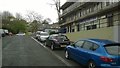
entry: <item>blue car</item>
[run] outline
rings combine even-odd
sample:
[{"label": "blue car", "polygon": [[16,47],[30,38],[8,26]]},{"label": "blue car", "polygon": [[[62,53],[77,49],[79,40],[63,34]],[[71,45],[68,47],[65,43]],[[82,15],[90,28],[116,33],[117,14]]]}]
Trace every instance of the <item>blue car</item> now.
[{"label": "blue car", "polygon": [[85,40],[80,40],[70,45],[65,48],[65,57],[68,59],[72,59],[83,65],[87,66],[89,68],[120,68],[120,43],[117,43],[109,40],[101,39],[83,39]]}]

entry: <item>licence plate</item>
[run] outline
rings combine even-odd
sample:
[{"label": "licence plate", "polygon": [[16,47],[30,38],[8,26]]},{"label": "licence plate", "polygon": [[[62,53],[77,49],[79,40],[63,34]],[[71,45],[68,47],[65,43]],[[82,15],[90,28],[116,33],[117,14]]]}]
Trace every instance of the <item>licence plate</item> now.
[{"label": "licence plate", "polygon": [[66,47],[66,45],[61,45],[61,47]]}]

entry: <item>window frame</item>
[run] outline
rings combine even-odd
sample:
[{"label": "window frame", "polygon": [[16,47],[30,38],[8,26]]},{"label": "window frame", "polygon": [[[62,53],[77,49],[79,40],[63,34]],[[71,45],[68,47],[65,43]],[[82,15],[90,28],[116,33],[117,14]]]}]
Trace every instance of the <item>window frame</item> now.
[{"label": "window frame", "polygon": [[[85,41],[84,40],[80,40],[76,42],[73,44],[77,47],[80,47],[81,48],[84,44]],[[76,45],[76,43],[78,43],[79,42],[83,42],[81,46]]]},{"label": "window frame", "polygon": [[[83,43],[82,48],[86,50],[94,51],[98,49],[99,48],[99,45],[93,42],[89,41],[84,41],[84,45]],[[92,44],[92,46],[88,49],[83,47],[84,46],[86,42],[88,42]],[[95,50],[94,48],[95,44],[96,45],[98,46]]]}]

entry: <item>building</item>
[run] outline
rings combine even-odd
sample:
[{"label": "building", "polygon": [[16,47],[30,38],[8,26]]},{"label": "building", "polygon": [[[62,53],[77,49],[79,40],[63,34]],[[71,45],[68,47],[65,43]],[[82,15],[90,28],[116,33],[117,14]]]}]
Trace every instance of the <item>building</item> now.
[{"label": "building", "polygon": [[50,28],[55,28],[59,29],[59,23],[52,23],[54,24],[50,24]]},{"label": "building", "polygon": [[65,4],[61,6],[62,12],[61,18],[60,21],[60,27],[62,28],[66,28],[66,35],[73,41],[75,41],[82,38],[93,38],[108,39],[113,40],[119,42],[120,42],[120,30],[119,32],[120,28],[120,11],[119,6],[120,8],[120,2],[66,2]]}]

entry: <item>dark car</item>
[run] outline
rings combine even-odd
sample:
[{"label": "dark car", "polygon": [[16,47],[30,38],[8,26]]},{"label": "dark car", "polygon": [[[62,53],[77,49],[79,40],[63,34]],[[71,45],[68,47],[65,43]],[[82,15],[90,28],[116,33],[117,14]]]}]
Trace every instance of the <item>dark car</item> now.
[{"label": "dark car", "polygon": [[65,50],[65,57],[71,59],[69,58],[73,59],[79,63],[84,65],[87,66],[89,67],[87,68],[120,68],[120,43],[117,43],[109,40],[101,39],[87,39],[83,40],[80,40],[76,42],[71,45],[67,46]]},{"label": "dark car", "polygon": [[4,29],[0,29],[0,37],[4,37],[6,35]]},{"label": "dark car", "polygon": [[45,45],[48,46],[53,50],[57,48],[62,48],[67,47],[65,46],[70,44],[70,40],[66,37],[68,36],[56,34],[52,34],[54,35],[50,35],[47,39],[46,38]]}]

